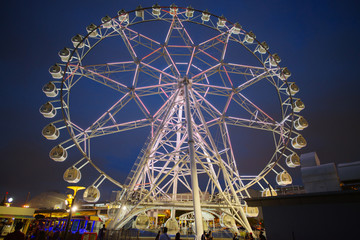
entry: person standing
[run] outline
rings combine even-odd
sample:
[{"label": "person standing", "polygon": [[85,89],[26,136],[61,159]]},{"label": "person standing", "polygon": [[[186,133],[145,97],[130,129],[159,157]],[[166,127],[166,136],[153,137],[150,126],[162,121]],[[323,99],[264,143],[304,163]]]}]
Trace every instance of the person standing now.
[{"label": "person standing", "polygon": [[175,240],[181,240],[180,236],[180,232],[177,232],[175,236]]},{"label": "person standing", "polygon": [[213,238],[212,231],[210,230],[207,235],[206,238],[207,236],[207,240],[213,240]]},{"label": "person standing", "polygon": [[163,232],[160,236],[159,240],[170,240],[172,239],[168,236],[167,231],[168,230],[167,227],[164,227],[163,230]]},{"label": "person standing", "polygon": [[9,233],[4,239],[5,240],[25,240],[25,234],[20,231],[22,229],[23,225],[23,223],[22,222],[18,222],[15,227],[15,231],[13,233]]},{"label": "person standing", "polygon": [[105,236],[106,231],[105,224],[104,224],[102,228],[99,230],[98,237],[99,240],[103,240]]},{"label": "person standing", "polygon": [[233,238],[233,240],[239,240],[239,238],[236,232],[235,231]]},{"label": "person standing", "polygon": [[265,232],[261,231],[259,237],[260,240],[266,240],[266,236],[265,238],[264,233]]}]

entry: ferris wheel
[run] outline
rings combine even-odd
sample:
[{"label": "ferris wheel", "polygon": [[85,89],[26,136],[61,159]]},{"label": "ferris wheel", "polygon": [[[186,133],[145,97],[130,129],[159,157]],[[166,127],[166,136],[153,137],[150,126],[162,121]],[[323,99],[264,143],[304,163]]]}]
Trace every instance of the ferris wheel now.
[{"label": "ferris wheel", "polygon": [[[259,210],[247,206],[243,199],[250,198],[249,188],[259,189],[264,197],[277,195],[272,185],[284,186],[292,183],[292,179],[287,169],[299,166],[300,160],[296,150],[306,146],[306,141],[299,132],[309,125],[299,113],[306,107],[298,97],[299,87],[290,80],[290,70],[280,66],[281,59],[279,55],[270,53],[270,48],[266,42],[260,42],[252,31],[247,31],[238,23],[232,23],[223,16],[215,16],[207,11],[198,11],[191,7],[183,8],[174,5],[163,7],[156,4],[148,8],[139,7],[132,11],[120,10],[115,17],[103,16],[100,25],[90,24],[83,35],[78,34],[71,38],[72,46],[58,51],[61,62],[50,67],[49,71],[54,80],[43,86],[43,92],[51,99],[40,108],[41,114],[47,118],[60,117],[60,109],[63,117],[44,127],[42,134],[46,139],[55,140],[67,130],[70,136],[56,145],[50,152],[50,158],[57,162],[72,162],[64,174],[64,180],[70,183],[80,182],[82,168],[90,165],[99,174],[95,177],[85,176],[95,180],[84,192],[84,200],[95,203],[100,197],[99,187],[104,180],[110,181],[121,189],[118,199],[120,205],[129,207],[116,213],[119,220],[113,225],[121,228],[133,215],[138,215],[147,222],[143,212],[161,205],[165,208],[181,202],[177,209],[189,209],[199,198],[201,209],[215,212],[216,204],[224,215],[223,222],[230,222],[234,219],[251,231],[245,216],[256,216]],[[127,140],[129,145],[142,145],[137,158],[132,158],[133,166],[124,182],[104,171],[103,160],[104,151],[96,152],[98,145],[106,145],[113,149]],[[75,160],[68,152],[75,146],[82,156]],[[135,134],[147,132],[148,137],[134,139]],[[131,161],[120,156],[124,153],[119,153],[119,161]],[[187,199],[186,192],[198,193]],[[250,165],[259,165],[258,160],[263,164],[255,170]],[[256,150],[248,153],[251,148]]]}]

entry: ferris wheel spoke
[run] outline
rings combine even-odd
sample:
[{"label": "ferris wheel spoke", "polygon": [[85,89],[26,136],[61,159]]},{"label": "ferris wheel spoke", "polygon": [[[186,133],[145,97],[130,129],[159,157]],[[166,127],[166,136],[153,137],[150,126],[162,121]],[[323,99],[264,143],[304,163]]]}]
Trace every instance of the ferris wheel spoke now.
[{"label": "ferris wheel spoke", "polygon": [[[148,68],[143,70],[147,71],[146,70],[152,73],[154,73],[154,71],[158,73],[158,74],[162,74],[164,78],[164,76],[166,76],[171,78],[172,79],[177,80],[178,78],[159,69],[143,62],[139,63],[144,67],[141,68]],[[156,73],[155,76],[157,76]],[[157,78],[158,80],[158,77]]]},{"label": "ferris wheel spoke", "polygon": [[134,61],[134,62],[138,62],[138,57],[136,53],[132,44],[131,43],[131,37],[126,34],[123,26],[119,25],[118,26],[114,25],[114,29],[121,37],[126,47],[127,48],[130,55]]},{"label": "ferris wheel spoke", "polygon": [[[207,100],[207,99],[194,89],[192,91],[208,106],[212,111],[220,116],[221,116],[221,111],[220,111]],[[202,106],[202,104],[199,105]]]},{"label": "ferris wheel spoke", "polygon": [[[175,71],[177,76],[180,77],[180,73],[172,56],[170,50],[177,49],[181,50],[181,53],[185,55],[191,56],[191,62],[195,54],[195,49],[193,40],[184,26],[181,19],[176,15],[174,15],[169,28],[165,39],[165,43],[163,47],[164,51],[164,57],[168,64],[172,66],[172,71]],[[187,74],[189,72],[191,63],[188,66]],[[172,43],[172,39],[178,40]],[[180,38],[183,41],[179,41]],[[188,52],[187,54],[184,52]]]},{"label": "ferris wheel spoke", "polygon": [[[177,16],[179,15],[174,15],[167,33],[167,35],[165,39],[165,45],[171,45],[170,43],[171,37],[179,37],[184,41],[184,45],[180,45],[183,46],[190,46],[194,45],[194,43],[191,37],[186,29],[183,24],[181,19]],[[172,34],[174,30],[177,30],[178,36],[172,36]]]},{"label": "ferris wheel spoke", "polygon": [[90,129],[85,131],[89,136],[89,138],[93,138],[112,134],[128,131],[137,129],[150,126],[152,125],[152,122],[147,119],[139,119],[141,120],[137,120],[123,123],[116,123],[115,119],[112,123],[114,123],[113,124],[100,127],[94,129]]},{"label": "ferris wheel spoke", "polygon": [[[177,85],[178,84],[173,82],[171,83],[165,83],[152,85],[140,87],[138,87],[134,89],[137,94],[139,97],[146,96],[154,95],[158,95],[164,92],[167,93],[165,92],[171,93]],[[166,95],[168,99],[169,96],[170,95]]]},{"label": "ferris wheel spoke", "polygon": [[216,73],[221,65],[221,63],[219,63],[193,76],[192,77],[192,81],[195,82],[202,80],[203,80],[204,77],[205,79],[205,73],[208,76]]},{"label": "ferris wheel spoke", "polygon": [[235,159],[234,153],[234,149],[233,149],[230,136],[226,121],[223,120],[219,125],[222,141],[224,149],[229,149],[228,151],[224,151],[227,161],[227,164],[230,168],[232,172],[232,176],[236,176],[236,177],[239,181],[240,186],[243,186],[244,184],[240,177],[238,173],[238,168]]},{"label": "ferris wheel spoke", "polygon": [[145,116],[146,117],[150,119],[152,118],[152,115],[151,115],[149,110],[148,109],[145,105],[143,101],[140,98],[136,92],[132,93],[134,94],[134,99],[136,103]]},{"label": "ferris wheel spoke", "polygon": [[240,106],[247,112],[249,113],[251,118],[254,119],[261,121],[267,122],[271,122],[276,123],[276,121],[267,113],[259,107],[256,105],[242,94],[240,93],[236,93],[238,94],[234,94],[232,100]]},{"label": "ferris wheel spoke", "polygon": [[[99,83],[125,94],[128,90],[128,86],[115,80],[111,78],[112,74],[124,72],[130,72],[135,70],[133,62],[121,62],[119,63],[112,63],[96,65],[86,66],[79,66],[78,71],[73,73],[74,75],[78,75],[82,77],[85,77]],[[77,81],[76,81],[70,86],[72,87]]]},{"label": "ferris wheel spoke", "polygon": [[276,85],[277,84],[273,84],[273,77],[277,74],[272,71],[265,71],[263,72],[259,71],[256,73],[250,69],[251,73],[251,75],[244,75],[246,80],[235,88],[235,92],[240,92],[249,87],[264,79],[266,79],[270,81],[275,87]]},{"label": "ferris wheel spoke", "polygon": [[[200,122],[203,127],[204,134],[202,135],[198,128],[195,128],[195,133],[199,138],[199,140],[197,141],[205,154],[205,155],[209,155],[208,152],[212,153],[214,157],[214,160],[219,162],[218,164],[221,169],[222,167],[223,174],[228,176],[232,178],[237,169],[233,167],[223,168],[223,166],[227,166],[232,164],[232,159],[227,158],[227,163],[225,162],[223,158],[221,158],[221,152],[226,150],[219,151],[219,147],[215,142],[211,132],[210,131],[208,127],[207,123],[201,110],[200,104],[193,93],[191,93],[193,100],[197,117],[199,118]],[[215,177],[216,179],[216,174],[212,164],[209,165],[210,169],[210,173],[214,179]],[[207,158],[207,159],[208,164],[211,160]],[[208,142],[204,139],[208,139],[209,144]],[[210,174],[209,177],[211,177]],[[208,150],[205,149],[207,148]]]},{"label": "ferris wheel spoke", "polygon": [[126,105],[128,104],[133,97],[131,94],[131,92],[128,92],[122,97],[113,105],[106,111],[93,123],[84,131],[92,131],[95,129],[100,128],[106,125],[109,121],[112,122],[116,122],[114,116]]},{"label": "ferris wheel spoke", "polygon": [[194,89],[195,89],[199,92],[205,93],[205,92],[214,94],[215,95],[221,95],[228,96],[233,92],[233,88],[224,86],[220,86],[216,85],[199,83],[200,82],[194,82],[192,85]]},{"label": "ferris wheel spoke", "polygon": [[175,74],[173,75],[175,75],[179,78],[181,74],[180,73],[175,63],[168,50],[166,46],[163,47],[164,51],[164,57],[166,61],[169,65],[170,66],[175,70]]},{"label": "ferris wheel spoke", "polygon": [[[230,63],[226,63],[220,71],[225,73],[228,79],[230,79],[230,73],[232,77],[236,82],[234,80],[234,86],[235,92],[240,92],[245,89],[255,84],[261,80],[264,79],[271,79],[278,74],[275,73],[277,72],[272,69],[268,69],[261,67],[252,66],[236,64]],[[239,78],[240,77],[236,75],[241,75],[241,79],[244,79],[245,81],[242,80],[241,83],[237,83]]]},{"label": "ferris wheel spoke", "polygon": [[226,40],[224,44],[223,49],[222,51],[220,60],[221,62],[224,61],[226,53],[228,47],[229,39],[231,34],[229,31],[227,34]]},{"label": "ferris wheel spoke", "polygon": [[[228,30],[223,32],[211,38],[206,40],[198,45],[197,49],[197,53],[201,53],[204,54],[217,62],[221,62],[224,60],[230,35],[230,29]],[[213,54],[214,53],[218,52],[219,56],[216,56],[216,57],[209,53],[210,50]],[[220,48],[218,48],[219,46],[220,44]]]},{"label": "ferris wheel spoke", "polygon": [[278,123],[268,122],[250,119],[246,119],[237,117],[229,116],[225,116],[223,119],[226,124],[230,125],[243,127],[256,129],[269,131],[279,133],[277,134],[281,134],[282,130],[281,129],[285,128],[284,126]]},{"label": "ferris wheel spoke", "polygon": [[151,38],[132,29],[128,26],[124,28],[124,32],[125,32],[128,39],[136,44],[140,45],[147,48],[152,51],[154,51],[161,47],[161,44],[157,41]]}]

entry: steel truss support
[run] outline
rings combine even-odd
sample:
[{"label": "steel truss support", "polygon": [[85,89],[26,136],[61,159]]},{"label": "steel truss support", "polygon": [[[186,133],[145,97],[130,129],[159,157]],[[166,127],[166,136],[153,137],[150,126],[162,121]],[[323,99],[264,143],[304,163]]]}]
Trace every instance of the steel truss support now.
[{"label": "steel truss support", "polygon": [[189,88],[188,90],[189,84],[188,79],[185,78],[184,81],[185,103],[185,109],[187,125],[188,135],[188,142],[189,154],[191,170],[191,182],[193,199],[194,213],[195,218],[196,238],[198,240],[200,240],[203,232],[202,219],[201,207],[198,181],[196,164],[195,157],[194,139],[193,136],[192,121],[190,107],[189,92]]}]

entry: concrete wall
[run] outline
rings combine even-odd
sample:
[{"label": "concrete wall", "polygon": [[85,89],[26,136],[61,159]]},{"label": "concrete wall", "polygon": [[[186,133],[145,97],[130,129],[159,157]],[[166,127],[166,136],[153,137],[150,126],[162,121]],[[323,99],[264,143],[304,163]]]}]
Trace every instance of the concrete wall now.
[{"label": "concrete wall", "polygon": [[356,162],[347,163],[339,164],[337,165],[339,178],[341,182],[356,181],[360,181],[360,161],[358,161]]},{"label": "concrete wall", "polygon": [[301,169],[302,179],[306,193],[322,192],[333,191],[341,191],[340,183],[337,172],[337,169],[334,163],[330,163],[328,164],[323,164],[318,166],[308,167],[302,167]]}]

